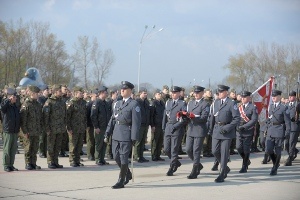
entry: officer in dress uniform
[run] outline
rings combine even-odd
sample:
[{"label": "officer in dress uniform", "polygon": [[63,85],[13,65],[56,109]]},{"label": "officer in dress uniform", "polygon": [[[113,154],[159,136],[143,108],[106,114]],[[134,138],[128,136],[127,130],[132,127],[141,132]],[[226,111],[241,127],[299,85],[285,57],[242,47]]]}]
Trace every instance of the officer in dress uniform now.
[{"label": "officer in dress uniform", "polygon": [[186,104],[184,101],[179,99],[180,95],[181,87],[175,86],[174,85],[171,89],[172,95],[172,99],[168,100],[166,103],[164,115],[163,117],[162,128],[165,132],[164,137],[164,150],[166,154],[171,160],[170,167],[167,173],[167,176],[172,176],[173,174],[181,164],[178,160],[178,155],[179,147],[181,144],[181,140],[183,136],[184,132],[184,126],[186,123],[186,121],[178,120],[177,117],[177,113],[181,111],[185,111],[186,113]]},{"label": "officer in dress uniform", "polygon": [[187,110],[190,116],[190,120],[188,124],[186,143],[186,147],[187,153],[190,159],[193,160],[193,166],[191,174],[186,178],[191,179],[195,179],[200,173],[200,171],[203,167],[200,161],[200,155],[204,140],[207,135],[207,127],[206,123],[209,115],[210,104],[203,98],[204,88],[200,86],[194,86],[193,91],[194,89],[194,95],[195,99],[190,101],[187,106]]},{"label": "officer in dress uniform", "polygon": [[212,133],[212,150],[214,155],[220,164],[221,168],[220,173],[215,182],[223,182],[227,175],[230,171],[230,169],[227,165],[229,154],[229,150],[232,139],[236,137],[236,127],[240,121],[240,114],[238,110],[236,102],[227,97],[228,93],[229,87],[224,85],[218,85],[219,99],[215,101],[212,105],[212,112],[210,120],[210,133]]},{"label": "officer in dress uniform", "polygon": [[239,126],[237,126],[237,130],[236,134],[237,138],[236,141],[236,145],[238,152],[243,159],[242,169],[238,172],[240,173],[246,173],[248,168],[248,164],[250,164],[250,160],[249,160],[251,144],[255,129],[254,127],[258,120],[258,114],[256,106],[250,102],[250,98],[251,92],[246,91],[242,91],[241,94],[242,100],[241,98],[241,103],[238,108],[240,113],[241,119]]},{"label": "officer in dress uniform", "polygon": [[290,114],[291,124],[291,130],[289,138],[286,139],[286,144],[287,151],[289,156],[285,163],[285,166],[292,166],[292,162],[296,156],[294,155],[298,153],[298,149],[296,149],[296,146],[300,130],[300,121],[299,117],[300,109],[300,103],[296,101],[296,93],[295,91],[291,91],[289,94],[289,100],[288,109]]},{"label": "officer in dress uniform", "polygon": [[[284,139],[288,137],[290,133],[291,127],[291,123],[289,110],[287,106],[283,105],[280,101],[282,92],[278,90],[273,90],[272,93],[272,99],[273,103],[270,105],[269,110],[269,117],[270,121],[268,125],[268,128],[266,140],[266,151],[269,155],[273,163],[273,167],[272,167],[270,175],[277,175],[277,170],[280,164],[281,153],[281,149]],[[274,150],[275,148],[275,152],[274,154]]]},{"label": "officer in dress uniform", "polygon": [[124,188],[124,184],[125,185],[132,179],[132,175],[128,167],[128,158],[132,147],[139,138],[139,131],[141,124],[141,114],[139,105],[137,101],[131,98],[132,90],[135,86],[133,84],[127,81],[121,81],[121,94],[123,99],[118,101],[115,105],[114,112],[111,118],[106,131],[106,140],[109,135],[112,123],[110,122],[115,119],[115,124],[113,129],[112,142],[112,149],[114,157],[116,162],[120,168],[120,172],[118,182],[112,186],[113,189]]}]

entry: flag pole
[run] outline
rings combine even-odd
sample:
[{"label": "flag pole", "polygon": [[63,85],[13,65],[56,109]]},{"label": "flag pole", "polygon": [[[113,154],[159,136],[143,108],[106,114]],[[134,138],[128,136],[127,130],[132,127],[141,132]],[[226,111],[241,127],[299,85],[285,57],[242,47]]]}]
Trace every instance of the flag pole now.
[{"label": "flag pole", "polygon": [[[272,78],[275,79],[273,75],[272,77],[267,80],[269,81],[267,81],[256,90],[253,92],[252,91],[252,95],[259,91],[261,88],[265,86],[268,82],[272,80]],[[274,82],[273,83],[274,85]]]}]

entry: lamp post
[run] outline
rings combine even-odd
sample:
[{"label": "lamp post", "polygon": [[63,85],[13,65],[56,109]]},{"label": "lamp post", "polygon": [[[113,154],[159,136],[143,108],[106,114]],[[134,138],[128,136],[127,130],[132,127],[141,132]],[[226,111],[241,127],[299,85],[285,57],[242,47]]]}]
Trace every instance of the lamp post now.
[{"label": "lamp post", "polygon": [[153,32],[155,28],[155,25],[154,25],[149,33],[145,36],[145,34],[147,30],[148,26],[146,24],[142,37],[140,41],[139,52],[139,59],[138,74],[138,91],[139,93],[140,85],[140,79],[141,63],[141,51],[142,45],[145,40],[150,38],[151,37],[155,34],[163,30],[163,28],[162,28],[155,32]]}]

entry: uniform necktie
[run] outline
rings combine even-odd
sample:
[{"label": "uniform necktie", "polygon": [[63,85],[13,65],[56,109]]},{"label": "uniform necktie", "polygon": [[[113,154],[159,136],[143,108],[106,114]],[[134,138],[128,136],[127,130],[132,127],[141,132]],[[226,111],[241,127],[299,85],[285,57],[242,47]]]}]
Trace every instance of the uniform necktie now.
[{"label": "uniform necktie", "polygon": [[290,102],[290,107],[293,106],[293,102]]},{"label": "uniform necktie", "polygon": [[124,99],[122,102],[122,105],[124,105],[125,101]]},{"label": "uniform necktie", "polygon": [[246,106],[244,105],[246,104],[243,104],[243,108],[244,110]]},{"label": "uniform necktie", "polygon": [[275,108],[276,108],[277,104],[275,102],[274,107]]},{"label": "uniform necktie", "polygon": [[176,102],[177,101],[173,101],[172,107],[173,106],[174,106]]},{"label": "uniform necktie", "polygon": [[221,100],[221,106],[224,102],[224,100]]},{"label": "uniform necktie", "polygon": [[195,106],[197,106],[199,102],[197,100],[195,103]]}]

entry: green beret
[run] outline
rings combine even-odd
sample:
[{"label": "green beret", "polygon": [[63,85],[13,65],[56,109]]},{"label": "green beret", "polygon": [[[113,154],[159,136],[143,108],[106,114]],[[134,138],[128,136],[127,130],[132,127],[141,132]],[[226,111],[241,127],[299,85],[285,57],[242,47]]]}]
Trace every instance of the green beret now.
[{"label": "green beret", "polygon": [[28,87],[29,91],[36,93],[39,93],[40,91],[40,89],[36,86],[31,85]]}]

